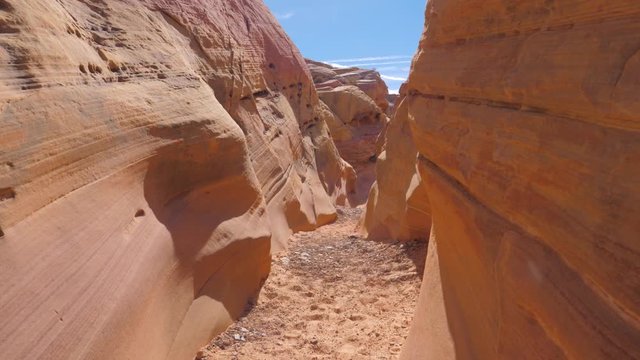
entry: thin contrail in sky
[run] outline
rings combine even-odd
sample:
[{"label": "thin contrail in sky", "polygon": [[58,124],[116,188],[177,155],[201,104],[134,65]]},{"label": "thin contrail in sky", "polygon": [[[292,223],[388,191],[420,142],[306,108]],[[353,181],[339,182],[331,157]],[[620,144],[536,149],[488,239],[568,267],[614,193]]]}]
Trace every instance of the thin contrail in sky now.
[{"label": "thin contrail in sky", "polygon": [[403,77],[389,76],[385,75],[381,75],[381,78],[385,80],[398,81],[405,81],[408,79]]},{"label": "thin contrail in sky", "polygon": [[396,55],[392,56],[388,56],[370,57],[355,58],[347,59],[327,60],[322,62],[329,63],[327,62],[336,63],[351,63],[356,62],[381,61],[388,60],[407,59],[411,59],[411,56],[405,56]]},{"label": "thin contrail in sky", "polygon": [[364,63],[348,64],[348,66],[360,67],[367,66],[372,66],[387,65],[402,64],[406,64],[411,62],[411,60],[405,60],[403,61],[383,62]]}]

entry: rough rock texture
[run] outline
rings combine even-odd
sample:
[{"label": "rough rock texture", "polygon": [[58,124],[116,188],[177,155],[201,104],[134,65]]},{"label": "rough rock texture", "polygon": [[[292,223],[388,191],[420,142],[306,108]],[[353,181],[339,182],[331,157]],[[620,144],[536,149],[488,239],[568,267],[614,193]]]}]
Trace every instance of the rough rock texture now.
[{"label": "rough rock texture", "polygon": [[345,85],[330,89],[319,89],[319,95],[323,103],[327,105],[342,124],[350,127],[352,131],[363,125],[370,124],[380,124],[384,115],[374,101],[365,93],[356,86],[349,85]]},{"label": "rough rock texture", "polygon": [[398,107],[392,119],[388,123],[380,137],[381,142],[376,164],[376,180],[372,186],[370,192],[362,228],[369,239],[376,240],[395,240],[406,241],[416,239],[425,239],[429,237],[430,221],[429,202],[425,187],[421,185],[421,179],[416,168],[417,149],[412,137],[408,115],[408,102],[404,100],[406,95],[403,87],[401,96],[398,101]]},{"label": "rough rock texture", "polygon": [[340,69],[306,59],[321,99],[321,105],[325,110],[322,117],[327,125],[341,156],[356,169],[357,178],[355,186],[348,197],[349,203],[354,206],[364,203],[370,188],[375,179],[375,169],[374,162],[377,152],[377,140],[381,131],[388,120],[384,112],[389,106],[387,101],[388,89],[376,71],[354,68]]},{"label": "rough rock texture", "polygon": [[419,156],[418,167],[431,204],[433,228],[420,304],[403,355],[404,359],[640,359],[640,179],[640,105],[638,101],[640,65],[640,6],[636,0],[603,1],[530,1],[432,0],[428,4],[426,29],[409,80],[405,102]]},{"label": "rough rock texture", "polygon": [[46,358],[51,359],[186,359],[230,323],[269,272],[271,248],[281,247],[292,231],[312,229],[335,218],[333,201],[346,197],[351,169],[339,156],[321,116],[323,112],[303,60],[261,1],[167,0],[0,0],[0,92],[0,282],[0,359]]},{"label": "rough rock texture", "polygon": [[358,67],[341,68],[337,68],[324,63],[306,59],[307,64],[312,74],[314,82],[319,90],[331,89],[343,85],[352,85],[357,87],[369,96],[383,112],[386,112],[389,106],[388,95],[388,87],[381,77],[380,73],[374,70],[357,68]]}]

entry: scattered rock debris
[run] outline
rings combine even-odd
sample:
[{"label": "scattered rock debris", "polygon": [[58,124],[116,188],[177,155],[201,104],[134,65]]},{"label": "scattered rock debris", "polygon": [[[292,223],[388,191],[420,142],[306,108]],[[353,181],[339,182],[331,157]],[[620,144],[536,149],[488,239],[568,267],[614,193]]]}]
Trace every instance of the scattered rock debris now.
[{"label": "scattered rock debris", "polygon": [[418,296],[426,252],[426,241],[414,241],[406,243],[382,243],[367,241],[355,233],[356,224],[362,213],[362,208],[340,208],[338,222],[312,232],[295,234],[291,240],[289,250],[274,257],[271,274],[261,291],[257,304],[250,311],[198,353],[197,359],[240,359],[260,360],[275,359],[396,359],[406,338]]}]

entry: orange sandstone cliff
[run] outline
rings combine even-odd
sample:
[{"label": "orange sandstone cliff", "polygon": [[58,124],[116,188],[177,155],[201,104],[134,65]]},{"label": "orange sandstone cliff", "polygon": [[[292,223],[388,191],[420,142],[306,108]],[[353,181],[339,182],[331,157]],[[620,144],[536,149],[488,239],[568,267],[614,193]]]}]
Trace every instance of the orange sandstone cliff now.
[{"label": "orange sandstone cliff", "polygon": [[230,323],[269,272],[270,250],[282,248],[291,232],[311,229],[335,219],[334,203],[345,198],[353,183],[353,169],[340,158],[322,117],[323,111],[303,59],[261,1],[167,0],[0,0],[0,93],[0,283],[0,359],[46,358],[51,359],[186,359]]},{"label": "orange sandstone cliff", "polygon": [[418,155],[417,165],[421,183],[428,195],[433,226],[420,302],[402,358],[411,359],[640,359],[640,188],[640,81],[640,5],[636,0],[538,1],[430,0],[427,9],[425,30],[411,73],[402,106],[406,112]]}]

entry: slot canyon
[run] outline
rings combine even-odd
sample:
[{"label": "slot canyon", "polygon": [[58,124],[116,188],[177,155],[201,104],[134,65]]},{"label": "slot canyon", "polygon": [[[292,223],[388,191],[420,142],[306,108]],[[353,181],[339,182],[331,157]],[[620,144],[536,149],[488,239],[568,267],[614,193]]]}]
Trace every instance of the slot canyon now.
[{"label": "slot canyon", "polygon": [[640,359],[640,3],[636,0],[429,0],[419,17],[424,26],[406,81],[394,97],[380,72],[363,66],[339,66],[304,56],[262,0],[0,0],[0,360],[45,359],[548,359]]}]

